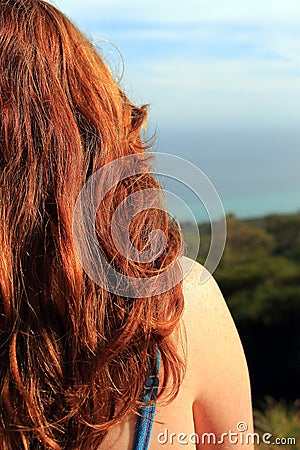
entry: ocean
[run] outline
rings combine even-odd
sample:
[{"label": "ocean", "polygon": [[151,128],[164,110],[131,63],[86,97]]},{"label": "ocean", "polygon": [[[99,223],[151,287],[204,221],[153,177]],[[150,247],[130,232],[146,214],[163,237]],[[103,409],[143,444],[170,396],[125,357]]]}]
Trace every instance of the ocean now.
[{"label": "ocean", "polygon": [[[230,197],[220,195],[220,199],[224,209],[225,215],[233,214],[239,218],[250,218],[259,217],[272,214],[285,214],[296,213],[300,211],[300,198],[299,191],[295,192],[277,192],[270,193],[237,195]],[[193,215],[197,223],[209,222],[209,214],[210,204],[204,205],[201,200],[192,193],[190,195],[184,194],[183,198],[186,208],[182,208],[182,203],[179,204],[166,193],[169,213],[180,222],[187,222],[193,220]]]},{"label": "ocean", "polygon": [[[216,199],[206,198],[203,203],[198,197],[206,197],[206,186],[201,181],[205,175],[216,191],[226,214],[233,214],[241,218],[249,218],[272,214],[294,213],[300,211],[300,129],[283,129],[276,127],[258,130],[250,128],[246,130],[159,130],[155,152],[164,152],[183,159],[174,163],[175,173],[175,179],[171,177],[162,175],[158,177],[163,187],[179,197],[183,201],[177,201],[174,197],[166,193],[170,213],[182,221],[188,221],[192,212],[197,222],[204,222],[209,220],[210,210],[215,211]],[[197,177],[199,181],[196,195],[190,187],[197,184]],[[171,168],[163,167],[162,174],[173,172]],[[194,172],[189,170],[186,161],[195,167]],[[156,168],[160,173],[160,161],[158,157]]]}]

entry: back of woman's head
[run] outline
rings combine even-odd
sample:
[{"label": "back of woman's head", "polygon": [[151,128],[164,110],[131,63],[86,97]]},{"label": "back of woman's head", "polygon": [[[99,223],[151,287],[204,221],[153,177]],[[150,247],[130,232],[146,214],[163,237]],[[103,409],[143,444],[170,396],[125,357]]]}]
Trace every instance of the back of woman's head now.
[{"label": "back of woman's head", "polygon": [[[0,445],[3,450],[50,448],[55,449],[94,449],[101,443],[111,426],[123,419],[128,412],[137,410],[142,389],[151,371],[151,362],[159,348],[165,373],[161,391],[171,398],[177,394],[183,366],[170,337],[182,313],[183,302],[180,282],[165,293],[139,298],[128,298],[107,291],[90,279],[79,262],[75,249],[72,231],[72,224],[75,202],[88,177],[109,162],[130,154],[145,154],[145,146],[140,137],[140,130],[146,119],[146,107],[135,107],[125,96],[114,81],[109,70],[91,44],[62,13],[42,0],[0,0],[0,331]],[[165,271],[175,260],[181,250],[180,232],[164,211],[153,208],[145,209],[136,215],[129,229],[131,242],[140,250],[147,248],[151,231],[160,228],[167,238],[166,250],[154,261],[145,264],[127,260],[118,253],[110,233],[113,211],[119,203],[132,193],[147,188],[161,189],[146,169],[144,173],[120,181],[103,200],[98,210],[96,220],[97,239],[102,252],[118,271],[128,276],[147,278]],[[164,388],[168,380],[172,380],[174,388],[167,392]]]}]

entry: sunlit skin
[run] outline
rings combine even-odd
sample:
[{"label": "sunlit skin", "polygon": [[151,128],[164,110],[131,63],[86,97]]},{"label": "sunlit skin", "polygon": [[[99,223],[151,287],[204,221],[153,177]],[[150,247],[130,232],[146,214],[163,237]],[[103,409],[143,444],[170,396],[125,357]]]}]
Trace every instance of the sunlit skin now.
[{"label": "sunlit skin", "polygon": [[[253,449],[252,437],[246,438],[247,434],[251,435],[253,431],[253,422],[249,376],[245,356],[235,325],[222,295],[212,276],[202,286],[198,282],[203,268],[200,264],[196,263],[183,282],[183,288],[185,303],[185,308],[182,321],[180,325],[182,336],[186,333],[187,341],[187,366],[186,375],[180,388],[178,397],[167,406],[158,401],[150,446],[150,450],[187,448],[200,449]],[[135,424],[135,417],[130,417],[127,422],[114,429],[103,444],[105,450],[117,448],[117,443],[126,450],[132,449]],[[208,444],[208,437],[201,439],[205,433],[213,433],[216,437],[215,443]],[[242,422],[247,425],[248,429],[244,432],[238,432],[237,425]],[[194,432],[199,436],[200,444],[196,446]],[[231,431],[231,443],[228,437]]]}]

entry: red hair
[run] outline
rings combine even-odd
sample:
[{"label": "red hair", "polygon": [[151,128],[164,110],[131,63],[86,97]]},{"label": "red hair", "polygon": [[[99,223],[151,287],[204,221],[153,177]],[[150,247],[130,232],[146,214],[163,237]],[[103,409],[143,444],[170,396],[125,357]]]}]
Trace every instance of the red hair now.
[{"label": "red hair", "polygon": [[[0,0],[0,246],[0,445],[3,450],[30,449],[96,449],[105,437],[111,426],[123,420],[127,414],[138,410],[141,392],[151,370],[151,361],[160,349],[164,375],[160,394],[171,400],[178,392],[184,366],[171,335],[183,312],[183,298],[181,282],[163,294],[141,298],[127,298],[106,291],[89,278],[78,261],[72,235],[72,221],[75,202],[88,177],[109,162],[130,154],[146,154],[147,148],[140,138],[140,130],[146,119],[147,108],[134,106],[115,83],[109,70],[91,44],[64,15],[53,6],[41,0]],[[148,208],[137,215],[130,228],[131,240],[138,249],[147,247],[151,230],[161,229],[166,236],[167,248],[154,263],[140,263],[125,261],[119,256],[109,233],[113,209],[131,193],[147,188],[161,189],[155,178],[146,172],[122,181],[105,197],[97,213],[96,227],[98,241],[108,261],[114,261],[115,269],[128,276],[150,277],[166,270],[179,256],[182,246],[180,229],[163,210]]]}]

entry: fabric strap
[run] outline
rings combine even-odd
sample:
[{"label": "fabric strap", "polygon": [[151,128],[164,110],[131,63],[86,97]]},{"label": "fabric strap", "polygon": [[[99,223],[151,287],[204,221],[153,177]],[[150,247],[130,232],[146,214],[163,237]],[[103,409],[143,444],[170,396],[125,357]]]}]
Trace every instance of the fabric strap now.
[{"label": "fabric strap", "polygon": [[[136,428],[134,446],[134,450],[147,450],[149,447],[150,441],[153,422],[155,414],[156,407],[156,403],[152,403],[151,405],[147,405],[141,408],[140,413],[142,414],[138,418]],[[155,368],[147,382],[144,388],[142,396],[142,402],[148,402],[155,399],[157,395],[158,390],[159,380],[158,376],[160,364],[160,352],[158,349],[156,360]]]}]

